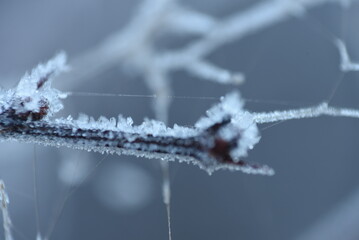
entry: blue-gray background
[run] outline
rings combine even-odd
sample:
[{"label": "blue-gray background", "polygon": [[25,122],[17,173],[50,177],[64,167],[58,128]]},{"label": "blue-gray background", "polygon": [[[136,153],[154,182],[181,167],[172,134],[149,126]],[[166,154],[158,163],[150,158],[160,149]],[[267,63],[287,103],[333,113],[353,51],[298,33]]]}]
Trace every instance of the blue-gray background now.
[{"label": "blue-gray background", "polygon": [[[219,172],[211,176],[191,165],[171,164],[172,196],[172,223],[173,239],[296,239],[320,222],[358,190],[359,154],[359,120],[321,117],[316,119],[288,121],[263,130],[261,142],[251,151],[247,160],[268,164],[276,170],[276,175],[272,177],[249,175],[238,172]],[[358,3],[346,10],[335,4],[327,4],[308,12],[308,16],[300,19],[294,18],[228,44],[218,49],[208,57],[213,62],[228,69],[242,71],[247,75],[247,82],[240,87],[226,86],[197,79],[181,71],[171,74],[173,93],[177,96],[204,96],[219,97],[237,87],[245,98],[265,101],[258,103],[248,101],[245,108],[255,111],[266,111],[307,106],[319,103],[328,97],[340,77],[338,52],[333,43],[329,33],[343,38],[348,45],[349,53],[353,59],[359,60]],[[45,0],[21,1],[0,0],[0,83],[4,88],[13,87],[24,73],[61,50],[66,50],[70,60],[95,46],[109,35],[125,26],[141,1],[125,0],[119,1],[109,0],[49,1]],[[64,207],[51,239],[167,239],[166,213],[161,198],[161,173],[157,161],[123,156],[108,156],[71,196]],[[14,143],[0,143],[0,177],[6,182],[10,200],[9,210],[15,227],[14,235],[16,239],[35,239],[36,230],[33,191],[33,146]],[[37,146],[37,169],[40,222],[41,232],[45,234],[55,217],[56,209],[68,192],[68,188],[59,178],[60,164],[64,157],[75,156],[79,161],[92,161],[91,169],[104,156],[71,150],[46,148]],[[65,100],[65,112],[76,116],[80,111],[96,117],[103,115],[109,117],[121,114],[132,117],[137,125],[145,117],[154,117],[149,98],[126,98],[70,97]],[[60,89],[66,91],[97,92],[135,94],[151,94],[142,79],[123,73],[120,67],[103,72],[75,89]],[[215,101],[173,99],[170,114],[170,124],[192,125]],[[244,10],[259,1],[210,0],[183,1],[186,5],[219,18]],[[358,108],[359,74],[346,74],[333,100],[332,105]],[[141,196],[145,199],[137,204],[130,203],[106,204],[109,200],[120,201],[111,191],[118,191],[121,196]],[[167,47],[181,46],[192,39],[173,37],[160,40]],[[342,239],[359,239],[359,231],[355,227],[346,229]],[[272,100],[284,101],[288,105],[272,104]],[[125,169],[134,172],[135,176],[126,176]],[[136,175],[143,180],[137,183]],[[341,223],[345,226],[345,215]],[[110,183],[109,189],[102,191]],[[353,205],[353,212],[358,211]]]}]

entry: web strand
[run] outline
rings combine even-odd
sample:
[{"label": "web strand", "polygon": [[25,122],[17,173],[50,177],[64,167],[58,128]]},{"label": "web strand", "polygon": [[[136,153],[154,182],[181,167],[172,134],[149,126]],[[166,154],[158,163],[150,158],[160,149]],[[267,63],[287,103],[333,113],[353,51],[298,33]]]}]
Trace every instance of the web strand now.
[{"label": "web strand", "polygon": [[[112,93],[108,93],[86,92],[67,92],[66,94],[70,97],[101,97],[108,98],[118,97],[139,98],[152,98],[150,99],[158,98],[158,96],[154,94],[153,95],[139,94],[132,94]],[[281,100],[271,100],[248,98],[244,98],[242,99],[246,102],[258,104],[268,104],[275,105],[290,106],[297,107],[307,105],[311,103],[309,102],[293,102]],[[182,100],[193,100],[214,101],[218,101],[222,98],[221,97],[209,96],[176,96],[173,95],[164,97],[168,98]]]},{"label": "web strand", "polygon": [[41,239],[40,222],[39,211],[39,207],[38,186],[38,182],[37,159],[37,152],[36,145],[34,145],[34,150],[33,148],[34,153],[33,162],[33,187],[34,201],[35,215],[36,221],[37,239]]},{"label": "web strand", "polygon": [[67,193],[62,201],[59,206],[57,210],[56,215],[53,222],[52,223],[49,228],[45,238],[46,240],[50,239],[51,236],[57,224],[60,219],[62,213],[69,199],[79,188],[95,171],[104,161],[108,156],[109,155],[105,155],[101,160],[97,162],[93,169],[89,171],[87,175],[82,179],[80,184],[73,188],[67,190]]}]

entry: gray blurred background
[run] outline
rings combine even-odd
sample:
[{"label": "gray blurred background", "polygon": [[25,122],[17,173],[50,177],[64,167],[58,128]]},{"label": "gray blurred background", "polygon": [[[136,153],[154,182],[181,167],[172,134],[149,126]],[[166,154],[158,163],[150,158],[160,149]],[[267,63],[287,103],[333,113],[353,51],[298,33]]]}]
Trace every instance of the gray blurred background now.
[{"label": "gray blurred background", "polygon": [[[307,239],[319,233],[314,239],[359,239],[359,202],[359,147],[359,120],[321,117],[316,119],[289,121],[263,129],[261,142],[251,151],[247,160],[268,164],[276,170],[276,176],[267,177],[222,171],[209,176],[195,166],[176,163],[171,163],[172,199],[172,225],[173,239]],[[195,78],[181,70],[171,74],[171,83],[174,96],[219,97],[234,89],[239,89],[243,97],[247,99],[246,108],[252,111],[268,111],[308,106],[319,103],[329,96],[341,75],[339,68],[339,54],[329,34],[340,37],[345,41],[352,59],[359,61],[359,35],[357,29],[359,4],[354,4],[347,10],[335,4],[327,4],[311,10],[302,18],[294,18],[223,46],[207,57],[213,62],[227,69],[244,72],[247,78],[245,84],[240,86],[222,85]],[[133,157],[111,155],[102,160],[104,155],[65,149],[56,149],[36,146],[40,229],[44,236],[53,223],[57,222],[50,239],[167,239],[167,218],[161,195],[161,171],[157,160],[138,159]],[[67,52],[70,60],[94,47],[109,35],[124,27],[142,1],[120,0],[104,0],[52,1],[44,0],[18,1],[0,0],[0,85],[5,88],[13,87],[25,72],[62,50]],[[35,239],[36,229],[33,190],[33,160],[34,146],[28,144],[8,143],[0,144],[0,178],[5,181],[10,199],[9,209],[14,227],[14,238],[19,239]],[[131,116],[138,125],[145,117],[154,118],[150,99],[123,97],[109,98],[72,96],[64,100],[65,110],[58,115],[77,115],[81,112],[94,116]],[[127,74],[119,65],[86,80],[85,84],[64,91],[136,94],[151,94],[141,76]],[[192,125],[217,100],[185,99],[173,99],[168,124]],[[182,0],[183,4],[220,19],[233,13],[244,10],[260,1],[244,0]],[[359,74],[348,73],[336,93],[331,105],[346,107],[359,108]],[[194,38],[175,36],[159,38],[160,48],[176,48],[184,45]],[[56,213],[70,191],[75,188],[58,217]],[[286,104],[275,104],[271,101],[282,101]],[[0,240],[4,232],[0,228]]]}]

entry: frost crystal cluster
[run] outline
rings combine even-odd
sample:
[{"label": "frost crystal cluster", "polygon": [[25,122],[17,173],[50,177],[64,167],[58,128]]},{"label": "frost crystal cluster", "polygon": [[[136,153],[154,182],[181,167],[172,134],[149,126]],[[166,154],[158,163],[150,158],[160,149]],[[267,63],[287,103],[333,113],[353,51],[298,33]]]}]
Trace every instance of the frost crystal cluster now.
[{"label": "frost crystal cluster", "polygon": [[16,88],[7,91],[1,92],[0,98],[1,112],[1,117],[6,116],[12,118],[17,118],[23,120],[38,120],[46,116],[50,116],[59,111],[64,107],[59,99],[67,96],[56,89],[51,88],[51,82],[54,77],[63,71],[67,70],[65,53],[61,53],[45,64],[39,64],[30,74],[26,73],[22,78]]}]

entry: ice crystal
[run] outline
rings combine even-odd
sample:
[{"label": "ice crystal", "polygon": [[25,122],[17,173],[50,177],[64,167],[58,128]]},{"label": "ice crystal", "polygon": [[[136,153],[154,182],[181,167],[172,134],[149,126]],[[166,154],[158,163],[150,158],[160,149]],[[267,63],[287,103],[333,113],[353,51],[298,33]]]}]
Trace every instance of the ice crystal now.
[{"label": "ice crystal", "polygon": [[[231,156],[233,159],[238,161],[241,158],[247,156],[247,151],[257,144],[260,138],[258,129],[251,114],[247,111],[243,110],[243,101],[241,101],[240,97],[238,92],[234,92],[222,98],[222,100],[220,104],[214,106],[207,111],[207,117],[203,117],[197,122],[195,126],[199,129],[205,129],[211,126],[228,118],[232,122],[225,127],[220,130],[220,137],[226,140],[230,141],[233,139],[238,139],[237,145],[238,146],[231,151]],[[242,137],[237,137],[239,133]]]}]

